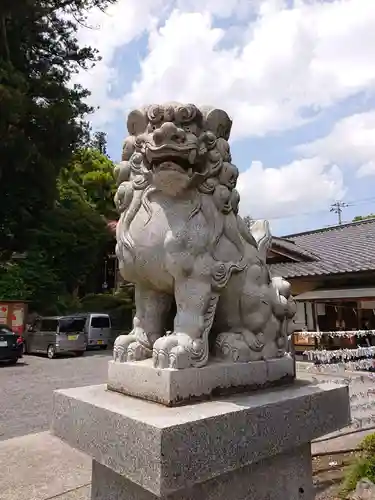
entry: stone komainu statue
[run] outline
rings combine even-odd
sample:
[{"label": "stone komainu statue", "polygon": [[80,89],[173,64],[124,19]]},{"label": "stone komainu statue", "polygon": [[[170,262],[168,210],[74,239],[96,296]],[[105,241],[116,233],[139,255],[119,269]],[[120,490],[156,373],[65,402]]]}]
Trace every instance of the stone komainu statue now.
[{"label": "stone komainu statue", "polygon": [[[199,108],[192,104],[169,103],[164,105],[153,105],[130,112],[127,125],[130,136],[125,140],[121,163],[114,168],[118,187],[114,202],[121,215],[117,228],[117,254],[121,274],[124,279],[135,284],[136,315],[131,333],[115,339],[114,360],[120,362],[141,360],[153,357],[154,367],[165,368],[203,367],[211,354],[236,363],[284,356],[287,348],[288,325],[295,313],[295,304],[290,294],[290,284],[281,278],[271,278],[266,262],[266,255],[271,239],[267,221],[256,221],[250,231],[238,214],[239,195],[236,189],[238,170],[232,162],[228,141],[232,123],[226,112],[219,109]],[[173,333],[165,335],[171,314],[173,314]]]}]

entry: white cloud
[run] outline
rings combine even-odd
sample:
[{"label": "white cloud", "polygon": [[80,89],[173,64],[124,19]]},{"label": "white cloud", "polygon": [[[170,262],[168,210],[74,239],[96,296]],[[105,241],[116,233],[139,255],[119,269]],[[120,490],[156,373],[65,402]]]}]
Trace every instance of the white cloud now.
[{"label": "white cloud", "polygon": [[[80,29],[79,40],[99,49],[102,59],[93,70],[80,72],[76,80],[92,91],[90,103],[101,108],[93,117],[93,121],[104,125],[113,119],[115,111],[125,112],[125,108],[152,101],[176,99],[216,105],[226,108],[234,118],[234,136],[263,135],[271,131],[279,131],[297,126],[304,121],[303,112],[308,108],[320,109],[363,90],[370,90],[375,80],[375,60],[372,54],[375,43],[375,2],[371,0],[335,0],[331,2],[316,0],[293,0],[294,8],[288,8],[285,0],[119,0],[104,13],[97,10],[90,13],[88,23],[95,29]],[[118,71],[114,59],[115,53],[145,32],[150,32],[148,56],[142,61],[139,79],[133,82],[133,91],[124,98],[111,96],[111,88],[118,80]],[[228,18],[228,27],[219,29],[215,25],[217,17]],[[128,83],[135,77],[129,74]],[[173,5],[179,9],[171,12]]]},{"label": "white cloud", "polygon": [[265,168],[261,162],[253,162],[250,168],[239,175],[238,187],[241,197],[241,213],[245,215],[249,214],[256,218],[264,218],[275,219],[298,214],[302,214],[327,209],[333,200],[342,198],[345,193],[342,172],[336,165],[332,165],[319,158],[298,160],[278,168]]},{"label": "white cloud", "polygon": [[[90,12],[86,24],[89,28],[81,26],[77,36],[80,44],[90,46],[98,50],[101,60],[92,69],[85,71],[80,71],[75,77],[73,81],[81,84],[84,88],[88,88],[92,94],[88,100],[90,105],[101,108],[93,114],[93,121],[97,124],[105,124],[113,119],[115,111],[119,109],[119,104],[116,100],[111,98],[111,87],[118,82],[118,69],[114,64],[114,58],[117,51],[131,42],[147,30],[151,29],[156,21],[155,17],[157,13],[162,14],[169,4],[167,0],[119,0],[107,8],[105,12],[95,9]],[[128,77],[133,78],[134,74]]]},{"label": "white cloud", "polygon": [[258,11],[259,7],[263,0],[177,0],[175,5],[177,9],[187,12],[210,12],[211,14],[220,18],[227,18],[232,16],[236,19],[240,19],[247,18],[251,13],[255,13]]},{"label": "white cloud", "polygon": [[[91,118],[93,122],[99,126],[105,125],[113,119],[116,111],[123,111],[123,101],[112,97],[111,92],[112,86],[118,82],[118,71],[114,59],[116,52],[143,34],[152,30],[154,26],[166,18],[171,8],[175,5],[179,5],[184,11],[207,10],[220,17],[227,17],[235,13],[242,16],[254,10],[261,0],[227,0],[118,0],[104,11],[95,8],[90,12],[85,26],[80,27],[78,34],[79,44],[91,46],[99,51],[101,59],[91,70],[81,71],[73,78],[73,83],[79,83],[84,87],[89,89],[92,93],[87,101],[95,108],[99,108]],[[134,74],[129,74],[129,81],[133,78]]]},{"label": "white cloud", "polygon": [[375,168],[374,164],[375,156],[375,111],[370,111],[353,115],[345,118],[336,123],[330,134],[323,138],[310,143],[299,146],[295,149],[299,152],[306,155],[317,155],[325,159],[326,161],[338,163],[342,165],[358,167],[357,175],[361,177],[375,174]]},{"label": "white cloud", "polygon": [[303,111],[309,108],[327,107],[360,91],[371,89],[375,81],[375,59],[372,54],[375,43],[375,2],[371,0],[336,0],[332,2],[310,1],[294,1],[294,8],[288,9],[285,1],[265,0],[261,3],[260,14],[255,19],[250,17],[241,44],[228,50],[225,30],[215,27],[214,19],[208,9],[204,10],[210,3],[203,4],[201,13],[174,10],[162,27],[154,29],[150,35],[148,56],[142,61],[140,78],[133,83],[132,91],[125,99],[126,106],[139,105],[146,102],[172,99],[212,104],[226,108],[234,117],[234,134],[238,136],[263,135],[271,131],[283,130],[294,127],[303,122]]},{"label": "white cloud", "polygon": [[[306,121],[306,111],[319,111],[363,91],[373,94],[375,79],[375,59],[372,54],[375,43],[375,0],[173,0],[172,0],[119,0],[106,13],[92,12],[89,24],[100,27],[99,30],[81,30],[79,40],[99,49],[103,59],[93,70],[78,74],[79,81],[93,92],[90,102],[101,107],[92,120],[102,128],[114,119],[116,112],[125,113],[128,108],[150,102],[177,100],[215,105],[226,109],[234,118],[233,137],[261,136],[294,128]],[[309,157],[278,168],[267,168],[257,161],[239,177],[239,188],[242,194],[242,212],[258,217],[274,218],[292,214],[326,209],[333,200],[342,198],[345,193],[342,172],[336,164],[352,163],[359,166],[358,176],[375,175],[374,150],[375,111],[353,116],[339,122],[328,137],[299,148],[299,152]],[[127,84],[132,81],[131,91],[125,95],[111,96],[111,86],[118,83],[119,74],[114,62],[117,51],[144,33],[148,33],[148,54],[141,62],[139,75],[128,74]]]},{"label": "white cloud", "polygon": [[375,175],[375,161],[370,161],[370,162],[363,164],[359,169],[357,173],[357,176],[360,178],[364,177],[373,176]]}]

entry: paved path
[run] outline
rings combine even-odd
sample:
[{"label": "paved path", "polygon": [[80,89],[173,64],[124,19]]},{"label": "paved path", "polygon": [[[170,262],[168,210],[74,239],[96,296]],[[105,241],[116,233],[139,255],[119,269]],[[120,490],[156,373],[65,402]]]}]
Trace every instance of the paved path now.
[{"label": "paved path", "polygon": [[79,499],[85,500],[89,498],[89,491],[91,479],[91,459],[85,455],[75,450],[48,432],[43,432],[15,438],[0,442],[0,462],[1,466],[0,487],[0,500],[45,500],[56,497],[64,500]]},{"label": "paved path", "polygon": [[81,358],[67,357],[50,360],[41,356],[26,356],[15,366],[0,364],[0,399],[1,403],[0,420],[0,500],[45,500],[55,498],[59,500],[86,500],[90,499],[91,459],[60,441],[48,432],[50,425],[53,390],[57,389],[104,383],[107,375],[107,363],[111,353],[100,351],[89,351]]},{"label": "paved path", "polygon": [[368,435],[374,433],[374,430],[369,430],[343,436],[339,435],[333,439],[323,441],[313,442],[311,448],[312,454],[319,454],[330,453],[353,450],[358,448],[362,440]]},{"label": "paved path", "polygon": [[53,390],[57,389],[105,383],[107,374],[107,363],[111,354],[109,351],[95,351],[88,351],[82,358],[67,357],[50,360],[45,357],[28,355],[21,359],[17,365],[12,366],[2,363],[0,365],[0,441],[6,439],[31,433],[48,430],[50,425],[52,398]]}]

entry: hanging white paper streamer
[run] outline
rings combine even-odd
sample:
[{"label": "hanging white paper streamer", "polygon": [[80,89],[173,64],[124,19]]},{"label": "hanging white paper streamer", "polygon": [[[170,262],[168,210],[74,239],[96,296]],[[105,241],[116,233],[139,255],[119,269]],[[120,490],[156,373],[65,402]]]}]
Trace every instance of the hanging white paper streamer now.
[{"label": "hanging white paper streamer", "polygon": [[344,338],[358,337],[375,336],[375,330],[342,330],[338,331],[325,331],[321,332],[313,331],[308,331],[294,332],[298,335],[304,337],[311,337],[320,339],[323,336],[335,337]]},{"label": "hanging white paper streamer", "polygon": [[[366,359],[362,360],[351,361],[335,363],[322,362],[322,364],[315,365],[315,369],[328,370],[332,372],[342,372],[346,370],[351,371],[367,370],[371,369],[375,369],[375,359]],[[308,371],[314,371],[311,367]]]},{"label": "hanging white paper streamer", "polygon": [[369,402],[359,403],[355,405],[351,405],[351,411],[353,412],[358,410],[375,408],[375,401],[367,401]]},{"label": "hanging white paper streamer", "polygon": [[359,347],[354,349],[346,349],[346,348],[335,350],[327,350],[323,349],[319,350],[309,350],[304,352],[310,361],[319,361],[323,363],[329,363],[332,359],[340,360],[344,361],[351,360],[358,358],[370,358],[375,356],[375,347]]}]

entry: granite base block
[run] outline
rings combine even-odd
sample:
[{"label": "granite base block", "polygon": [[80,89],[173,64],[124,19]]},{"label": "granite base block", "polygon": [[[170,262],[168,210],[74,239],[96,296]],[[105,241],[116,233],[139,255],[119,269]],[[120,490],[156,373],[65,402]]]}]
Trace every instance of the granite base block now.
[{"label": "granite base block", "polygon": [[295,362],[291,356],[287,355],[281,358],[245,363],[239,363],[227,362],[213,359],[203,368],[192,368],[183,370],[154,368],[151,360],[121,363],[109,361],[107,386],[110,390],[171,406],[199,400],[209,399],[219,395],[245,392],[292,382],[295,377]]},{"label": "granite base block", "polygon": [[314,496],[312,481],[312,465],[310,449],[310,445],[303,445],[295,450],[243,467],[185,489],[159,497],[149,492],[94,460],[92,471],[92,500],[157,500],[161,499],[166,500],[271,500],[313,500]]},{"label": "granite base block", "polygon": [[[241,485],[225,496],[234,500],[298,499],[310,500],[311,471],[304,466],[302,472],[297,465],[297,457],[301,457],[301,464],[305,464],[308,444],[314,439],[349,424],[350,418],[348,388],[329,384],[317,385],[297,381],[291,386],[265,390],[246,395],[238,395],[172,408],[107,390],[105,385],[55,391],[54,398],[52,432],[67,443],[91,456],[99,465],[94,465],[93,498],[130,499],[144,500],[153,498],[170,499],[223,498],[237,476]],[[108,480],[116,485],[116,494],[103,496]],[[270,477],[280,490],[279,496],[271,496]],[[262,490],[255,473],[258,469],[266,484]],[[102,483],[99,475],[94,472],[99,469],[104,471]],[[296,489],[302,488],[305,493],[298,498]],[[297,467],[300,482],[292,470]],[[289,475],[293,478],[289,488]],[[216,497],[210,490],[218,492]]]}]

